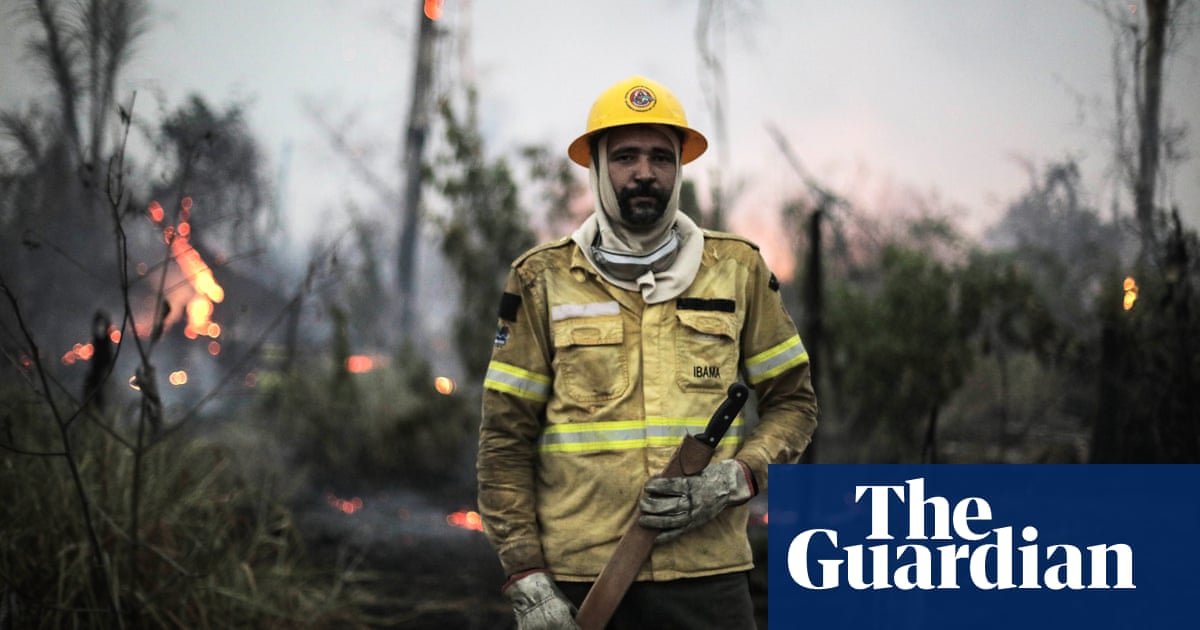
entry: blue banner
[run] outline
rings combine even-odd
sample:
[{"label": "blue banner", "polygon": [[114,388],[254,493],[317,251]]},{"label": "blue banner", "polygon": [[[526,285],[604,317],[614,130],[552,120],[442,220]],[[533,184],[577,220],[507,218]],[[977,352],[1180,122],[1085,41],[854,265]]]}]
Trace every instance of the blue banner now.
[{"label": "blue banner", "polygon": [[904,629],[1151,629],[1200,627],[1200,465],[771,465],[769,493],[769,623],[772,630],[792,628]]}]

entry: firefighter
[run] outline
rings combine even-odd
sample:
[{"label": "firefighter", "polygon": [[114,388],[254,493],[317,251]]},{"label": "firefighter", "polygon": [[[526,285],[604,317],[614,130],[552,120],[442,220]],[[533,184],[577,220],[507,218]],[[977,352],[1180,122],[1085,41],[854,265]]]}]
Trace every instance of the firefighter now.
[{"label": "firefighter", "polygon": [[[595,210],[573,234],[528,251],[513,262],[500,302],[493,352],[485,380],[477,465],[479,506],[485,532],[509,578],[502,590],[512,603],[519,629],[574,628],[573,615],[631,522],[661,530],[651,555],[617,609],[608,628],[755,628],[747,574],[754,564],[747,534],[748,500],[767,489],[768,463],[797,463],[816,426],[817,410],[806,350],[782,302],[777,281],[753,243],[736,235],[700,229],[679,207],[682,167],[706,151],[707,139],[689,126],[681,103],[665,86],[637,75],[609,87],[594,101],[584,133],[568,146],[569,159],[588,169]],[[756,393],[758,419],[752,431],[739,416],[718,446],[711,463],[698,476],[674,478],[657,477],[686,433],[700,433],[732,382],[745,381]]]}]

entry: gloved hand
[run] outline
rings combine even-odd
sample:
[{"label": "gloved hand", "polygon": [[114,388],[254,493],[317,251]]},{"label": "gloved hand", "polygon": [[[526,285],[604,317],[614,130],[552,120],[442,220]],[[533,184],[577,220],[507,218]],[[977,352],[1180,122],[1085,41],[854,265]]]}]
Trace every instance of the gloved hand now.
[{"label": "gloved hand", "polygon": [[751,484],[751,474],[748,468],[738,460],[729,459],[708,465],[697,475],[677,477],[657,477],[649,479],[644,487],[639,503],[640,511],[639,524],[647,528],[664,530],[656,536],[656,543],[667,542],[708,522],[729,505],[736,505],[749,500],[754,494]]},{"label": "gloved hand", "polygon": [[505,586],[503,592],[512,604],[516,618],[518,630],[578,630],[579,626],[573,620],[577,609],[563,594],[554,582],[549,572],[537,571],[518,578]]}]

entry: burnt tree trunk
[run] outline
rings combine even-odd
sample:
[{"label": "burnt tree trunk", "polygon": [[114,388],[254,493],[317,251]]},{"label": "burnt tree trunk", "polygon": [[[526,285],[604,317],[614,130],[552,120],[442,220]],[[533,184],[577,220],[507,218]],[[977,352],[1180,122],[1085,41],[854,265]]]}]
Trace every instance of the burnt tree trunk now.
[{"label": "burnt tree trunk", "polygon": [[[824,325],[823,318],[822,223],[825,213],[826,201],[823,197],[820,205],[813,213],[810,221],[809,238],[810,243],[805,288],[805,302],[806,322],[804,340],[809,356],[810,375],[814,390],[818,385],[818,361],[821,351]],[[815,463],[817,459],[818,435],[814,433],[812,440],[802,457],[802,463]]]},{"label": "burnt tree trunk", "polygon": [[406,340],[411,337],[416,307],[415,265],[419,240],[424,154],[430,125],[434,94],[432,89],[435,39],[437,34],[435,22],[424,15],[423,2],[417,1],[419,29],[418,30],[409,116],[403,139],[404,148],[403,155],[404,188],[402,200],[401,219],[397,245],[397,286],[400,300],[399,331]]},{"label": "burnt tree trunk", "polygon": [[1169,7],[1169,0],[1146,0],[1147,32],[1145,47],[1144,71],[1142,75],[1142,85],[1137,86],[1141,106],[1138,111],[1139,131],[1138,167],[1134,193],[1137,221],[1143,233],[1143,243],[1153,243],[1155,181],[1158,173],[1160,146],[1160,118],[1166,31]]}]

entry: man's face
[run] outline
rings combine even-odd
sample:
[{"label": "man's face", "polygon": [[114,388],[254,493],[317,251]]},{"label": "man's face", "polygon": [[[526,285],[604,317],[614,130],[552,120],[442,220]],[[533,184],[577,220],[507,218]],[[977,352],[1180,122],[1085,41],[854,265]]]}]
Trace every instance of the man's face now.
[{"label": "man's face", "polygon": [[642,125],[616,128],[609,133],[607,155],[609,175],[617,197],[622,220],[629,226],[650,226],[658,222],[665,212],[674,187],[677,172],[675,150],[670,140],[658,129]]}]

